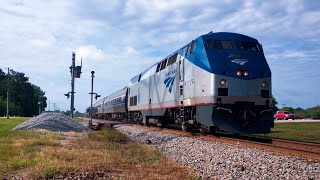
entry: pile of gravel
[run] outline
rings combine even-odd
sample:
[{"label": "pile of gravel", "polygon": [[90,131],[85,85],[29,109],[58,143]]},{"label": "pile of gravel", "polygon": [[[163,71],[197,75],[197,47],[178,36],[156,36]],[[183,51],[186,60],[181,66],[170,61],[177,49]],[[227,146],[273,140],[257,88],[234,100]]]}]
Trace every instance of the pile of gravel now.
[{"label": "pile of gravel", "polygon": [[192,167],[196,170],[196,174],[204,179],[287,179],[320,179],[320,162],[295,156],[290,156],[242,146],[218,142],[210,142],[188,137],[164,133],[126,125],[120,125],[116,128],[130,137],[130,138],[159,149],[168,157],[175,160],[180,163],[187,166]]},{"label": "pile of gravel", "polygon": [[13,130],[36,130],[43,129],[55,132],[67,132],[72,131],[77,132],[90,131],[90,129],[75,121],[71,118],[61,113],[51,112],[45,112],[19,125],[12,129]]}]

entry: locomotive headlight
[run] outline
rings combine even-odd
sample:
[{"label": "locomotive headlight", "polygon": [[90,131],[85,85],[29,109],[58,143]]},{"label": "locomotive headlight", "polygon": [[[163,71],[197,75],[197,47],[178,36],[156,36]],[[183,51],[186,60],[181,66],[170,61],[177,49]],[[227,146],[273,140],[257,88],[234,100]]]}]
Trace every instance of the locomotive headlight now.
[{"label": "locomotive headlight", "polygon": [[221,79],[220,82],[221,85],[224,86],[228,83],[227,82],[225,79]]},{"label": "locomotive headlight", "polygon": [[243,76],[249,76],[249,71],[243,71]]},{"label": "locomotive headlight", "polygon": [[239,70],[235,73],[239,76],[242,76],[242,72]]},{"label": "locomotive headlight", "polygon": [[263,81],[262,84],[263,87],[265,87],[269,84],[265,81]]}]

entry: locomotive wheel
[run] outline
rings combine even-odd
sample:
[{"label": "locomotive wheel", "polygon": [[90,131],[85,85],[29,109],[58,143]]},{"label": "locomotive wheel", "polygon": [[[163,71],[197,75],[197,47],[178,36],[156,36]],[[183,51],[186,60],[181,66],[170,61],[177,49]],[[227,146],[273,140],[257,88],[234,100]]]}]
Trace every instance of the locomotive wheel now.
[{"label": "locomotive wheel", "polygon": [[204,126],[201,125],[199,128],[199,130],[200,134],[204,135],[205,134],[208,132],[208,129]]},{"label": "locomotive wheel", "polygon": [[181,126],[182,131],[188,131],[188,128],[186,124],[184,123],[182,123]]}]

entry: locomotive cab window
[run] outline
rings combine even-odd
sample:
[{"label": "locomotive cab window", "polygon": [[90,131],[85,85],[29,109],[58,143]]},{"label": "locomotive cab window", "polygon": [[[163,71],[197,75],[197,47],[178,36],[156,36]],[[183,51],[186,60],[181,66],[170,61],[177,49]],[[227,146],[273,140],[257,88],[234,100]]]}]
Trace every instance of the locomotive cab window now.
[{"label": "locomotive cab window", "polygon": [[249,51],[260,52],[262,52],[262,46],[258,43],[246,41],[236,41],[236,43],[237,49]]},{"label": "locomotive cab window", "polygon": [[206,41],[205,39],[205,43],[204,41],[206,49],[228,49],[226,50],[230,49],[234,49],[232,45],[232,41],[224,40],[215,40],[207,39]]},{"label": "locomotive cab window", "polygon": [[195,42],[196,41],[192,41],[191,44],[188,45],[186,53],[186,56],[190,55],[194,52]]}]

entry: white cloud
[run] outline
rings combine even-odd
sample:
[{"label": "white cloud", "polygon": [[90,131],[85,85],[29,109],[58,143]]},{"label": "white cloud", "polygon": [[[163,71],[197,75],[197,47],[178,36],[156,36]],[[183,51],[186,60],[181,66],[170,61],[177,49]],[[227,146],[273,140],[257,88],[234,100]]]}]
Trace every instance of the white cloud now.
[{"label": "white cloud", "polygon": [[[88,46],[83,46],[79,47],[76,51],[76,55],[83,58],[83,60],[91,62],[92,61],[99,61],[104,59],[105,57],[105,56],[102,50],[97,48],[96,46],[92,45],[86,45]],[[78,59],[79,61],[79,58]]]}]

